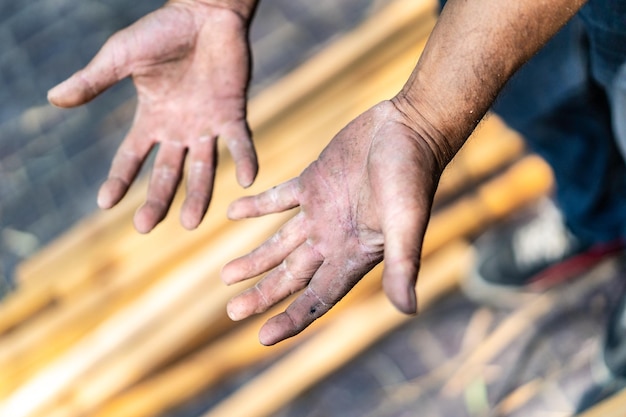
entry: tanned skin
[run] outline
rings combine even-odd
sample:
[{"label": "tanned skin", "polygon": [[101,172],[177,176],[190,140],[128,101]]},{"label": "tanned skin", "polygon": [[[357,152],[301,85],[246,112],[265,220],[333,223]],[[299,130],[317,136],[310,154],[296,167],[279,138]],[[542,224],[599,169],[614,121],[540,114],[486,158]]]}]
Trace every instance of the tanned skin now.
[{"label": "tanned skin", "polygon": [[248,30],[257,2],[250,0],[178,0],[173,1],[111,37],[88,65],[48,92],[49,102],[61,107],[73,107],[86,103],[123,78],[131,76],[137,91],[138,103],[132,127],[114,157],[108,178],[101,188],[98,197],[99,206],[107,210],[122,199],[149,153],[156,144],[160,145],[151,176],[146,202],[136,213],[134,221],[137,230],[145,234],[153,229],[166,215],[181,180],[185,161],[188,169],[187,194],[181,213],[181,222],[188,230],[198,226],[209,206],[213,188],[218,138],[225,142],[236,164],[238,183],[246,188],[253,182],[258,169],[256,155],[246,119],[246,103],[250,72],[250,58]]},{"label": "tanned skin", "polygon": [[[264,279],[229,302],[228,314],[237,321],[264,311],[295,292],[303,291],[284,311],[268,321],[260,330],[260,342],[270,345],[297,334],[332,307],[374,266],[384,259],[383,287],[389,299],[400,310],[411,315],[417,311],[415,288],[420,263],[421,247],[440,173],[468,138],[510,76],[551,38],[586,2],[581,0],[450,0],[445,7],[420,59],[403,89],[390,100],[381,102],[352,121],[332,139],[316,161],[295,178],[265,192],[233,202],[227,215],[233,219],[261,216],[297,207],[301,210],[274,235],[254,251],[225,265],[221,278],[229,285],[269,272]],[[48,93],[52,103],[66,108],[83,104],[120,79],[132,75],[138,94],[138,107],[133,126],[114,159],[109,177],[100,190],[98,201],[102,208],[112,207],[123,197],[150,149],[157,143],[161,145],[153,170],[146,203],[136,212],[135,225],[140,232],[148,232],[165,216],[181,178],[185,158],[189,167],[187,197],[180,217],[185,228],[198,226],[209,204],[215,171],[216,140],[224,139],[236,163],[239,184],[249,186],[257,173],[257,162],[246,119],[246,98],[250,65],[247,32],[257,1],[175,0],[110,38],[91,64]]]},{"label": "tanned skin", "polygon": [[381,103],[359,116],[335,136],[319,157],[299,177],[257,196],[240,199],[230,206],[229,216],[234,219],[264,215],[299,206],[301,211],[272,237],[253,252],[231,262],[224,267],[222,278],[230,284],[270,271],[258,284],[231,300],[228,306],[229,317],[238,320],[265,310],[296,291],[305,289],[283,312],[269,320],[260,330],[260,343],[270,345],[297,334],[338,302],[370,269],[384,258],[383,287],[390,301],[401,311],[411,314],[417,311],[415,288],[420,262],[421,247],[435,191],[441,172],[470,135],[510,76],[574,15],[584,2],[565,0],[452,0],[447,3],[415,69],[401,92],[389,101]]}]

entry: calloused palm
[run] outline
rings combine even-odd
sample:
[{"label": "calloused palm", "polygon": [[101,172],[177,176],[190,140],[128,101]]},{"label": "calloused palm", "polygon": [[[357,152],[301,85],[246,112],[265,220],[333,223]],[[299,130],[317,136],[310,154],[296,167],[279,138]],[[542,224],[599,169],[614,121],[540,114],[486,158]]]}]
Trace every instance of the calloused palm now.
[{"label": "calloused palm", "polygon": [[361,115],[338,133],[317,159],[300,176],[258,195],[236,200],[229,209],[229,216],[234,219],[260,216],[299,206],[301,210],[273,236],[252,252],[228,263],[222,271],[222,278],[228,285],[271,271],[254,286],[231,300],[228,306],[229,317],[237,320],[262,312],[297,291],[304,290],[283,312],[269,320],[261,329],[260,340],[263,344],[272,344],[298,333],[336,304],[366,273],[384,258],[383,287],[391,302],[404,313],[416,312],[415,284],[419,267],[421,246],[441,168],[435,153],[426,140],[408,126],[408,121],[393,102],[383,102]]},{"label": "calloused palm", "polygon": [[123,198],[151,149],[158,143],[159,148],[151,175],[146,201],[135,215],[135,227],[141,232],[148,232],[165,217],[182,177],[185,161],[187,165],[187,195],[181,213],[181,221],[186,228],[196,228],[206,212],[211,198],[214,179],[218,137],[224,140],[236,164],[239,184],[246,187],[252,183],[257,173],[257,160],[246,119],[246,98],[250,69],[250,54],[247,36],[247,21],[239,14],[223,7],[211,6],[201,2],[173,1],[110,37],[90,63],[71,77],[51,90],[48,95],[50,102],[61,107],[72,107],[86,103],[123,78],[131,76],[137,91],[138,103],[132,127],[114,157],[109,174],[98,195],[98,203],[103,208],[111,208]]}]

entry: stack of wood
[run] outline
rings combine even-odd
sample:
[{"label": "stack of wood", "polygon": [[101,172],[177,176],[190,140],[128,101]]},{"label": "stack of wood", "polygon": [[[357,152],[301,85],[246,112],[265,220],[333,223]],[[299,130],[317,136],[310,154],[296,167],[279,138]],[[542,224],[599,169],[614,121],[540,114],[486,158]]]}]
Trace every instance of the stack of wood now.
[{"label": "stack of wood", "polygon": [[[272,364],[208,412],[208,416],[266,416],[275,411],[405,321],[418,319],[395,312],[380,290],[380,268],[376,268],[337,307],[301,335],[270,348],[259,345],[256,334],[262,322],[278,310],[236,324],[225,315],[225,303],[244,287],[223,285],[218,276],[223,264],[257,246],[294,213],[288,213],[238,222],[225,220],[227,204],[244,193],[236,184],[233,163],[226,155],[220,160],[213,202],[202,227],[192,232],[184,231],[173,215],[146,236],[134,232],[130,218],[144,197],[146,182],[136,185],[118,208],[89,217],[18,268],[18,289],[0,304],[0,415],[13,417],[156,416],[257,363]],[[436,19],[436,2],[397,0],[250,101],[249,113],[262,167],[256,184],[245,193],[256,193],[299,174],[345,124],[372,105],[397,93],[412,69]],[[487,118],[444,174],[424,246],[424,264],[417,290],[421,310],[457,287],[458,280],[471,265],[467,241],[491,223],[547,193],[552,185],[551,172],[542,160],[524,154],[521,138],[494,116]],[[182,199],[177,197],[171,212],[178,213]]]}]

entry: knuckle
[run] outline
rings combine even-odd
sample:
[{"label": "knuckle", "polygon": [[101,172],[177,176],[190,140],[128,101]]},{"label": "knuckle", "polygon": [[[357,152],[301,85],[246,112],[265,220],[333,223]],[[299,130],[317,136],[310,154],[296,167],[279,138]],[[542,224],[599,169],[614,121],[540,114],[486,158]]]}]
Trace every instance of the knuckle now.
[{"label": "knuckle", "polygon": [[179,174],[177,169],[168,164],[163,164],[154,168],[153,175],[158,180],[164,181],[168,181],[177,178]]}]

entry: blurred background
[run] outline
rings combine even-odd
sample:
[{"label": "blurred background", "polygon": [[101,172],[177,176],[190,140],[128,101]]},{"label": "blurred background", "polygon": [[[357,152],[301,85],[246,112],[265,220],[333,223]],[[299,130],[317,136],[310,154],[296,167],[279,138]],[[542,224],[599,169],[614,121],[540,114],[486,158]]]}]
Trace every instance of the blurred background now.
[{"label": "blurred background", "polygon": [[[49,89],[86,65],[110,35],[162,5],[164,1],[146,0],[135,2],[113,1],[28,0],[17,2],[2,0],[0,4],[0,141],[0,253],[1,294],[11,288],[14,266],[73,225],[77,221],[98,209],[95,202],[98,188],[106,177],[111,159],[129,126],[133,115],[134,88],[129,80],[123,81],[86,106],[70,110],[57,109],[47,103],[46,94]],[[254,65],[251,95],[270,84],[342,33],[347,32],[388,0],[307,1],[301,0],[273,0],[260,3],[251,32]]]},{"label": "blurred background", "polygon": [[[470,243],[481,231],[549,191],[551,179],[542,162],[527,156],[518,135],[493,116],[479,130],[489,146],[469,146],[452,165],[454,169],[442,181],[423,277],[420,281],[420,314],[415,318],[398,315],[380,293],[378,269],[329,315],[294,339],[272,348],[261,348],[255,336],[262,321],[230,322],[224,313],[224,302],[237,291],[222,285],[217,276],[223,260],[275,230],[276,219],[239,226],[224,222],[222,214],[233,187],[231,166],[216,191],[215,211],[195,233],[183,231],[174,215],[147,237],[133,231],[130,214],[145,191],[135,189],[128,204],[103,215],[96,207],[96,195],[114,153],[130,125],[134,109],[134,88],[129,80],[122,81],[89,104],[72,110],[55,109],[46,102],[46,91],[85,65],[111,34],[162,5],[163,1],[80,0],[0,0],[0,292],[6,299],[0,306],[0,414],[8,408],[11,417],[131,417],[195,417],[205,416],[354,417],[572,416],[580,403],[595,398],[606,376],[598,360],[607,315],[623,290],[623,273],[613,263],[593,271],[580,283],[504,310],[473,304],[458,291],[459,282],[470,268]],[[434,2],[425,1],[423,11],[409,0],[263,0],[258,9],[251,33],[254,66],[251,92],[259,138],[264,137],[259,189],[273,184],[274,173],[309,162],[337,130],[372,101],[391,96],[405,80],[436,17]],[[294,132],[311,139],[292,147]],[[28,411],[41,401],[43,412]]]}]

